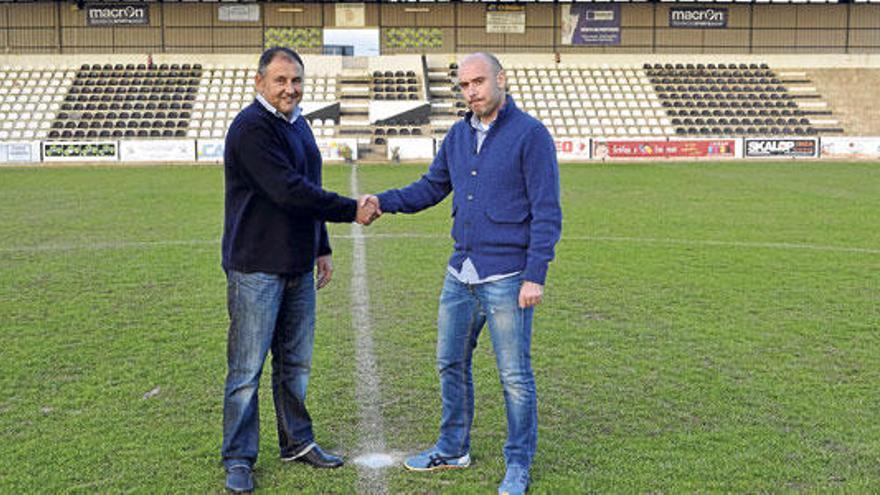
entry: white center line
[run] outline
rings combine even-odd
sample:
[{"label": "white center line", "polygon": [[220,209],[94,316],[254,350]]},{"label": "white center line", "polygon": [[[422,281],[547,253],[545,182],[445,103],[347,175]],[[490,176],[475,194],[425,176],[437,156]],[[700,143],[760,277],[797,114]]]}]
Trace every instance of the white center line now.
[{"label": "white center line", "polygon": [[[361,434],[358,449],[361,458],[368,458],[385,452],[384,426],[380,406],[380,380],[373,349],[369,296],[369,289],[367,280],[366,244],[362,226],[354,222],[351,226],[352,250],[352,323],[355,331],[356,385],[355,397],[360,409],[357,431]],[[358,463],[358,493],[383,494],[387,493],[388,489],[383,470],[374,468],[368,463]],[[353,164],[350,179],[351,196],[357,197],[359,193],[357,166]]]}]

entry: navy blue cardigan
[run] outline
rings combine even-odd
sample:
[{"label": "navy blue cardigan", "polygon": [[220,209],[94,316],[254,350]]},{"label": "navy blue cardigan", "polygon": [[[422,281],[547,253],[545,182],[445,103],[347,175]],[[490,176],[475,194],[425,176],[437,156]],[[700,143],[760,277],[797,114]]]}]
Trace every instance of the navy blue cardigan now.
[{"label": "navy blue cardigan", "polygon": [[356,201],[322,189],[321,171],[322,160],[311,130],[302,117],[290,123],[269,113],[259,102],[255,101],[234,118],[227,133],[225,144],[225,217],[222,244],[222,265],[225,271],[260,272],[290,275],[306,273],[313,269],[316,257],[332,253],[324,221],[352,222],[356,215]]},{"label": "navy blue cardigan", "polygon": [[428,171],[421,179],[404,188],[389,190],[378,195],[383,212],[414,213],[439,203],[451,192],[455,191],[452,204],[454,251],[449,261],[449,265],[460,271],[464,259],[471,257],[480,278],[522,270],[525,280],[543,284],[556,244],[560,237],[562,216],[560,202],[559,175],[554,142],[543,124],[517,108],[512,98],[508,95],[506,101],[489,131],[479,153],[476,152],[476,132],[470,124],[471,111],[451,128]]}]

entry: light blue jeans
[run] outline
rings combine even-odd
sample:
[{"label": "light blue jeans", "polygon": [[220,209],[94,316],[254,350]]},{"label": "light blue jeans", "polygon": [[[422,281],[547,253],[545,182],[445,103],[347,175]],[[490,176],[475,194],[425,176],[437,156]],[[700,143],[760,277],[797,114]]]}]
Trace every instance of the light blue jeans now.
[{"label": "light blue jeans", "polygon": [[534,377],[530,360],[531,326],[534,308],[521,309],[518,305],[518,296],[523,279],[520,274],[493,282],[471,285],[460,282],[453,276],[447,273],[440,300],[438,322],[437,364],[441,383],[442,414],[439,439],[436,446],[443,454],[460,456],[470,452],[470,431],[474,415],[474,393],[472,371],[472,357],[482,328],[488,324],[504,395],[507,415],[508,437],[504,447],[504,453],[506,464],[530,468],[537,444],[537,401]]},{"label": "light blue jeans", "polygon": [[272,351],[272,385],[281,457],[289,457],[313,441],[312,423],[305,404],[314,340],[315,312],[315,291],[313,273],[291,276],[263,273],[244,273],[230,270],[227,275],[227,298],[230,321],[227,352],[228,373],[225,386],[222,454],[224,465],[229,468],[235,465],[253,465],[256,461],[259,448],[259,429],[258,386],[262,370],[268,351]]}]

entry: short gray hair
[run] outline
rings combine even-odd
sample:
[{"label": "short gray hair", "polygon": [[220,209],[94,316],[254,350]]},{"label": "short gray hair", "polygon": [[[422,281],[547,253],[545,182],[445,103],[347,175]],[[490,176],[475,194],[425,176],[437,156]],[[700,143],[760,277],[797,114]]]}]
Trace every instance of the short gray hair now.
[{"label": "short gray hair", "polygon": [[291,61],[298,63],[304,71],[304,64],[300,56],[296,52],[289,48],[285,47],[272,47],[263,52],[260,57],[257,71],[260,76],[265,76],[268,65],[278,56],[282,56],[287,58]]}]

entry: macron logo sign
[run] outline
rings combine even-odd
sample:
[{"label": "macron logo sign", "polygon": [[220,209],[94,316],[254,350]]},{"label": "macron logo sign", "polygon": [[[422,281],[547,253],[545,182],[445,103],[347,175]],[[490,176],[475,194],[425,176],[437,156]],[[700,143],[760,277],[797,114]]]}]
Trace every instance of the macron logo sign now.
[{"label": "macron logo sign", "polygon": [[722,8],[680,7],[682,8],[670,8],[669,13],[669,26],[676,28],[727,28],[728,9]]},{"label": "macron logo sign", "polygon": [[149,5],[143,4],[141,5],[87,5],[86,10],[86,18],[88,26],[109,26],[132,25],[149,25]]}]

